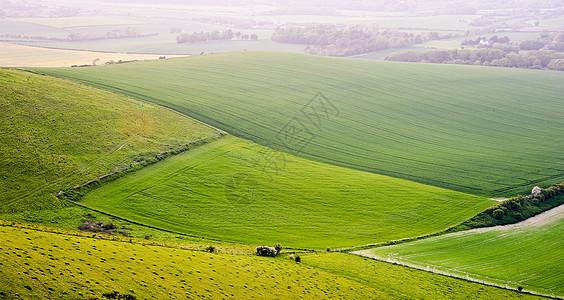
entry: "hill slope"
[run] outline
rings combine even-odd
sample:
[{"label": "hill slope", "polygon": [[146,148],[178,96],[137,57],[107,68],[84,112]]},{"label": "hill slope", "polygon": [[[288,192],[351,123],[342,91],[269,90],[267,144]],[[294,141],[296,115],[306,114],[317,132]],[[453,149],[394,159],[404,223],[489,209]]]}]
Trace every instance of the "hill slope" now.
[{"label": "hill slope", "polygon": [[169,110],[150,104],[144,104],[123,96],[67,81],[14,70],[0,69],[0,179],[0,212],[11,212],[58,207],[65,205],[54,197],[59,190],[81,184],[105,174],[123,169],[134,163],[150,158],[159,153],[181,148],[191,141],[215,135],[217,130]]},{"label": "hill slope", "polygon": [[87,194],[81,201],[85,205],[135,221],[167,229],[199,236],[255,244],[270,244],[281,243],[286,246],[316,248],[353,246],[433,233],[459,223],[491,205],[494,201],[471,195],[394,178],[315,162],[284,154],[232,136],[228,136],[146,168],[105,185]]},{"label": "hill slope", "polygon": [[[450,298],[455,288],[457,297],[479,299],[538,299],[535,297],[406,268],[345,255],[307,255],[301,265],[286,259],[263,258],[245,255],[214,254],[139,244],[52,233],[15,227],[0,226],[0,252],[0,275],[4,280],[0,280],[0,297],[10,299],[105,299],[101,294],[115,291],[122,295],[133,295],[140,299],[233,298],[291,299],[296,298],[356,298],[395,299],[406,296],[424,299]],[[414,286],[408,289],[404,286],[407,277]]]},{"label": "hill slope", "polygon": [[273,148],[306,158],[476,194],[502,196],[528,192],[533,185],[548,185],[561,182],[564,175],[564,126],[563,112],[564,73],[553,72],[444,65],[410,64],[340,59],[286,53],[242,52],[91,68],[57,69],[40,69],[43,73],[69,78],[157,103],[174,109],[239,136]]},{"label": "hill slope", "polygon": [[514,288],[518,285],[522,285],[525,289],[542,293],[549,295],[564,296],[564,272],[562,268],[564,264],[564,237],[561,232],[564,227],[564,206],[560,206],[517,224],[473,230],[426,239],[416,242],[367,250],[359,252],[424,267],[429,266],[434,269],[444,272],[478,279],[503,285],[508,284]]}]

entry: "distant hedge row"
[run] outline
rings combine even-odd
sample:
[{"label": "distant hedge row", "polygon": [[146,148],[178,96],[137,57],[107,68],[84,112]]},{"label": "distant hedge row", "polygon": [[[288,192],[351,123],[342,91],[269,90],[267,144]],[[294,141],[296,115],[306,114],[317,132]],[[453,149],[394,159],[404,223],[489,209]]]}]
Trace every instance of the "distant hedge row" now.
[{"label": "distant hedge row", "polygon": [[541,213],[545,211],[558,206],[564,204],[564,182],[542,190],[540,194],[536,196],[529,196],[525,197],[520,195],[509,199],[494,205],[468,220],[448,230],[448,232],[458,231],[470,229],[487,227],[510,224],[516,223]]},{"label": "distant hedge row", "polygon": [[511,48],[503,49],[485,48],[487,49],[465,50],[429,50],[422,52],[411,50],[406,50],[393,53],[384,59],[389,61],[412,62],[438,63],[447,64],[458,64],[490,66],[518,68],[539,69],[564,70],[564,65],[558,61],[564,60],[564,53],[551,50],[541,50],[529,51],[526,53],[519,53],[511,52]]}]

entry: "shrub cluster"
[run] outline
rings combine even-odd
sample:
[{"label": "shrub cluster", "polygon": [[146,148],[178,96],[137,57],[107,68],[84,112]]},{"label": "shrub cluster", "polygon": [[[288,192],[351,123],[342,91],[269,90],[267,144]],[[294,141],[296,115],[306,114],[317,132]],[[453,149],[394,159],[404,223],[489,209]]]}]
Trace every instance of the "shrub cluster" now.
[{"label": "shrub cluster", "polygon": [[112,292],[103,293],[102,296],[108,299],[116,299],[129,300],[133,300],[137,299],[136,296],[129,294],[120,294],[120,293],[116,291],[112,291]]},{"label": "shrub cluster", "polygon": [[258,246],[256,249],[256,255],[259,256],[265,256],[274,257],[278,255],[281,252],[282,248],[281,244],[277,244],[273,247],[267,246]]},{"label": "shrub cluster", "polygon": [[[83,224],[77,228],[80,230],[92,232],[96,233],[109,234],[109,235],[120,234],[126,237],[129,237],[129,233],[125,231],[119,231],[117,226],[111,223],[106,224],[105,222],[97,222],[90,220],[82,220]],[[126,229],[124,228],[122,227],[122,229]]]},{"label": "shrub cluster", "polygon": [[560,205],[564,204],[564,182],[542,190],[538,195],[517,196],[496,204],[468,220],[448,230],[449,232],[477,228],[496,226],[516,223],[533,216]]}]

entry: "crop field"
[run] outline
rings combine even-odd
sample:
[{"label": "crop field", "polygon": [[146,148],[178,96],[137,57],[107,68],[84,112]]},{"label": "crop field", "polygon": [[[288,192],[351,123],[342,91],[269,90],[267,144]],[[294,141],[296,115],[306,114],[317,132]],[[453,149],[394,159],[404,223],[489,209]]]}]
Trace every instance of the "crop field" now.
[{"label": "crop field", "polygon": [[233,137],[226,137],[109,183],[87,194],[81,202],[87,206],[145,224],[192,235],[253,244],[282,244],[294,247],[318,248],[352,246],[426,234],[445,229],[462,221],[491,205],[493,201],[466,194],[423,185],[399,179],[314,162],[294,157]]},{"label": "crop field", "polygon": [[94,26],[117,25],[129,25],[144,24],[144,22],[119,17],[103,16],[94,16],[90,17],[73,17],[51,18],[22,18],[12,19],[12,21],[17,21],[35,24],[52,27],[60,28],[73,27]]},{"label": "crop field", "polygon": [[511,291],[471,282],[464,280],[388,263],[354,255],[350,255],[339,253],[329,253],[325,254],[312,254],[302,255],[302,263],[312,267],[355,280],[380,291],[390,296],[394,299],[541,299],[541,297]]},{"label": "crop field", "polygon": [[445,65],[411,64],[330,58],[296,54],[264,52],[241,52],[83,69],[39,69],[43,73],[75,80],[165,106],[227,131],[235,135],[281,151],[322,162],[416,181],[436,186],[480,195],[507,196],[529,192],[533,185],[546,186],[560,182],[564,174],[564,131],[558,130],[564,126],[562,99],[564,74],[558,72]]},{"label": "crop field", "polygon": [[0,69],[0,76],[0,144],[0,212],[4,213],[64,206],[55,196],[59,190],[81,184],[160,153],[183,147],[191,141],[215,135],[217,130],[169,110],[112,93],[88,87],[67,81],[14,70]]},{"label": "crop field", "polygon": [[176,35],[165,34],[139,38],[112,40],[100,40],[75,42],[53,41],[42,41],[20,42],[26,45],[62,49],[66,49],[86,51],[122,52],[129,53],[140,53],[158,55],[182,55],[199,54],[203,52],[207,54],[221,52],[246,51],[272,51],[303,52],[305,46],[294,44],[283,44],[274,42],[270,40],[270,36],[263,33],[258,41],[246,40],[218,41],[213,41],[183,44],[177,44],[176,39]]},{"label": "crop field", "polygon": [[0,66],[5,67],[69,67],[73,65],[90,65],[96,60],[96,65],[101,65],[111,61],[151,60],[158,59],[159,55],[130,54],[118,53],[109,53],[86,51],[78,51],[55,49],[44,48],[13,44],[0,42]]},{"label": "crop field", "polygon": [[419,17],[408,17],[386,18],[377,18],[368,20],[371,23],[376,23],[383,28],[418,29],[439,30],[443,30],[447,29],[455,31],[462,31],[472,29],[472,27],[468,25],[469,22],[479,17],[479,15],[439,15],[441,16]]},{"label": "crop field", "polygon": [[380,259],[402,263],[421,268],[462,277],[468,277],[487,282],[492,282],[502,286],[506,285],[515,288],[520,285],[526,290],[560,297],[564,296],[564,271],[562,267],[564,263],[564,237],[561,232],[564,227],[564,206],[560,206],[515,225],[473,230],[431,238],[415,242],[360,251],[363,254],[374,256]]}]

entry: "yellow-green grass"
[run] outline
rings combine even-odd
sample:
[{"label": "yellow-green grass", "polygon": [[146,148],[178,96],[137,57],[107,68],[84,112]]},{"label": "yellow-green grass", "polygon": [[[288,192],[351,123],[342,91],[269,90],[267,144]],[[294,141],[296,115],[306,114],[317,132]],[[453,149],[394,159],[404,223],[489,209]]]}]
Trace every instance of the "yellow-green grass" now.
[{"label": "yellow-green grass", "polygon": [[325,298],[329,297],[346,298],[376,297],[385,294],[349,279],[287,260],[257,257],[253,255],[238,255],[216,254],[178,249],[45,232],[8,226],[0,228],[0,297],[11,299],[103,299],[102,294],[114,291],[135,296],[139,299],[181,299],[202,297],[210,299],[227,298],[247,299],[252,297],[269,298]]},{"label": "yellow-green grass", "polygon": [[510,287],[515,289],[519,284],[525,290],[560,297],[564,296],[564,237],[561,232],[564,227],[564,206],[560,206],[516,225],[501,226],[485,229],[479,229],[431,238],[415,242],[361,251],[360,253],[371,255],[383,260],[394,261],[437,272]]},{"label": "yellow-green grass", "polygon": [[316,268],[351,279],[378,290],[386,294],[393,299],[546,299],[543,297],[535,296],[504,289],[471,282],[464,280],[432,273],[403,266],[382,262],[367,258],[354,255],[339,253],[328,253],[324,254],[313,254],[301,255],[302,263],[312,267]]},{"label": "yellow-green grass", "polygon": [[130,243],[125,239],[118,241],[52,232],[39,231],[32,228],[8,226],[0,226],[0,277],[0,296],[9,299],[104,299],[103,294],[115,291],[122,295],[132,295],[139,299],[231,298],[240,299],[256,298],[277,299],[313,298],[382,299],[415,298],[422,299],[458,299],[462,298],[483,299],[537,299],[535,297],[398,266],[344,254],[302,254],[302,264],[283,258],[263,258],[252,255],[215,254],[169,247],[156,246],[135,240]]},{"label": "yellow-green grass", "polygon": [[[443,65],[413,64],[331,58],[285,53],[261,52],[241,52],[86,69],[40,69],[41,72],[76,80],[167,106],[234,134],[273,148],[314,160],[407,179],[442,187],[481,195],[506,196],[529,192],[533,185],[547,186],[561,181],[564,174],[564,125],[563,112],[564,72]],[[320,91],[328,99],[318,98],[309,103]]]},{"label": "yellow-green grass", "polygon": [[183,148],[189,142],[216,135],[217,130],[206,125],[167,109],[68,81],[15,70],[0,69],[0,197],[0,213],[40,209],[47,209],[64,206],[64,202],[54,197],[62,189],[79,185],[105,174],[126,168],[136,162],[164,152]]},{"label": "yellow-green grass", "polygon": [[232,136],[228,136],[119,179],[89,193],[80,201],[84,205],[131,220],[156,227],[197,236],[254,244],[270,244],[281,243],[286,246],[323,249],[330,247],[354,246],[428,234],[445,229],[462,221],[491,205],[494,201],[467,194],[371,173],[324,164],[284,154]]},{"label": "yellow-green grass", "polygon": [[[136,54],[116,53],[68,50],[36,47],[6,43],[0,42],[0,66],[7,67],[70,67],[74,65],[93,65],[91,64],[101,65],[111,61],[117,62],[119,61],[148,60],[159,59],[160,55]],[[179,57],[177,56],[165,56],[168,57]]]}]

